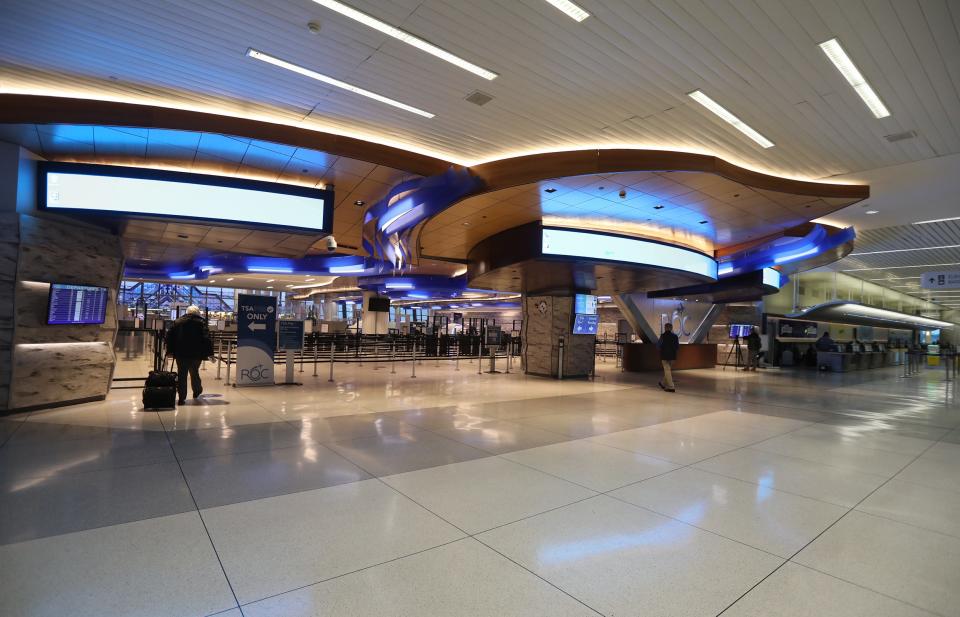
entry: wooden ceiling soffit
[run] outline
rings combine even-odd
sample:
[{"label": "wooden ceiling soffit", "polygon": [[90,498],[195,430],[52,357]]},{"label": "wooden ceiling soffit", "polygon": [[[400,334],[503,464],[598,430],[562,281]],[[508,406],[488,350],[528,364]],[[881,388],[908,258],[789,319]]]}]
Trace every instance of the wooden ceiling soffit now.
[{"label": "wooden ceiling soffit", "polygon": [[711,173],[751,187],[790,194],[857,200],[869,198],[869,186],[820,183],[779,177],[742,168],[714,156],[670,151],[621,149],[597,150],[587,150],[537,154],[493,161],[472,167],[471,171],[485,181],[487,191],[513,187],[540,181],[571,176],[637,171],[666,171]]},{"label": "wooden ceiling soffit", "polygon": [[0,94],[0,123],[19,124],[74,124],[166,129],[223,134],[254,139],[310,149],[393,168],[419,175],[427,176],[442,173],[451,166],[450,162],[394,147],[345,136],[275,123],[209,113],[130,103],[20,94]]}]

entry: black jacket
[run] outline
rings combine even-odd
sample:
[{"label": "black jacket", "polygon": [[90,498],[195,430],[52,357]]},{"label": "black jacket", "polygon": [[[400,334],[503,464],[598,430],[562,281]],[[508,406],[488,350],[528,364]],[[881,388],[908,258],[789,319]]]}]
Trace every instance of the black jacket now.
[{"label": "black jacket", "polygon": [[188,313],[175,321],[166,335],[167,353],[177,358],[206,358],[213,355],[213,345],[210,336],[207,321],[199,315]]},{"label": "black jacket", "polygon": [[660,336],[659,346],[660,356],[661,360],[676,360],[679,346],[679,338],[674,332],[665,332]]},{"label": "black jacket", "polygon": [[760,336],[755,332],[751,332],[747,339],[747,344],[748,350],[753,351],[759,351],[762,346],[762,342]]}]

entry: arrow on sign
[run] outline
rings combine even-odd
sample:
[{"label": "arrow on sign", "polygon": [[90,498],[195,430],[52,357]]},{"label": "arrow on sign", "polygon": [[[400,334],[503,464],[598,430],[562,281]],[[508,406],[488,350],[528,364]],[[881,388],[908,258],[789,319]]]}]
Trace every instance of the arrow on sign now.
[{"label": "arrow on sign", "polygon": [[251,331],[252,332],[259,330],[265,330],[266,328],[266,324],[262,323],[256,324],[251,323],[247,325]]}]

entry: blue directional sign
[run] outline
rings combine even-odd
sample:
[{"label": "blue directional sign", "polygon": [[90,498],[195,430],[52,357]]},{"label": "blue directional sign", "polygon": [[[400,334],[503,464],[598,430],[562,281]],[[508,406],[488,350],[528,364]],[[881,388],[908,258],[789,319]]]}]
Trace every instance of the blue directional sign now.
[{"label": "blue directional sign", "polygon": [[276,298],[271,296],[259,296],[239,294],[237,305],[238,324],[237,363],[237,385],[274,385],[274,355],[276,344]]}]

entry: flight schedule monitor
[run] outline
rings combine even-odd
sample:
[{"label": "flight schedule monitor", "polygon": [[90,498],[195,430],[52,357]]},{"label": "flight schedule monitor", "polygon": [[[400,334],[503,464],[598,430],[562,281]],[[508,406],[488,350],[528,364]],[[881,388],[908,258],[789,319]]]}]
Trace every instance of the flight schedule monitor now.
[{"label": "flight schedule monitor", "polygon": [[104,287],[56,283],[52,283],[50,287],[50,291],[47,323],[52,325],[65,324],[102,324],[105,320],[105,316],[108,299],[108,290]]}]

